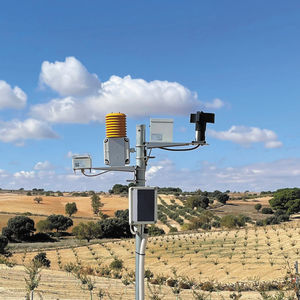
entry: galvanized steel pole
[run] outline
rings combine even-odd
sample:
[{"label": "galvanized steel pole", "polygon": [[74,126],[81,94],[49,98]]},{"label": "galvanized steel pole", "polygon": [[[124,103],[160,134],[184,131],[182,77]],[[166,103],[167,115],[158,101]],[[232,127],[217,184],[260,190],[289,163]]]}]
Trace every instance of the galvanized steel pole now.
[{"label": "galvanized steel pole", "polygon": [[[145,144],[145,125],[137,125],[136,128],[136,186],[145,186],[146,160],[147,156]],[[139,298],[140,287],[142,289],[144,288],[139,286],[140,276],[144,276],[144,274],[140,274],[139,260],[141,244],[142,239],[144,232],[144,225],[136,225],[136,260],[135,258],[136,263],[135,284],[135,290],[136,300],[144,300]]]}]

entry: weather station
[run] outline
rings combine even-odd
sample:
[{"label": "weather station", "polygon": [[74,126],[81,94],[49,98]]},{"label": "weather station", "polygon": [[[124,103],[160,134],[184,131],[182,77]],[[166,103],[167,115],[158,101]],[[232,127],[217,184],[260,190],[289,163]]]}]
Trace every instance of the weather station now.
[{"label": "weather station", "polygon": [[[122,113],[113,113],[106,115],[106,137],[103,142],[104,150],[104,163],[107,167],[92,167],[92,158],[88,155],[73,155],[72,160],[73,172],[80,171],[84,176],[93,177],[101,175],[111,171],[132,172],[134,176],[133,180],[128,180],[136,185],[129,189],[129,224],[132,234],[135,235],[136,244],[135,269],[135,300],[144,300],[144,265],[146,242],[147,242],[146,225],[157,223],[157,189],[154,187],[145,187],[145,177],[146,169],[149,159],[156,158],[150,155],[153,149],[159,149],[167,151],[190,151],[208,145],[205,138],[206,124],[215,122],[215,115],[212,113],[205,113],[199,111],[190,115],[190,123],[195,123],[195,140],[188,142],[173,142],[173,119],[150,119],[150,141],[146,142],[146,127],[144,124],[136,126],[136,144],[135,148],[130,148],[130,142],[127,136],[126,127],[126,115]],[[130,153],[136,153],[136,165],[130,166]],[[102,171],[95,174],[91,174],[91,170]],[[85,172],[89,170],[89,174]]]}]

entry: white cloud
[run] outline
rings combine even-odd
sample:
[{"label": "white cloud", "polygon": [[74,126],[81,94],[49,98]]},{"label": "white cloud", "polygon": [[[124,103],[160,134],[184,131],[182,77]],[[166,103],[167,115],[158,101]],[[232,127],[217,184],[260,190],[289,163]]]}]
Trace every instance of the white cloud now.
[{"label": "white cloud", "polygon": [[158,171],[164,167],[160,165],[156,166],[153,166],[149,168],[150,169],[146,171],[146,178],[149,179],[153,178]]},{"label": "white cloud", "polygon": [[24,91],[17,86],[13,88],[6,82],[2,80],[0,80],[0,109],[9,108],[19,109],[23,108],[26,104],[27,98],[27,96]]},{"label": "white cloud", "polygon": [[300,177],[300,158],[295,158],[291,159],[285,159],[264,163],[256,163],[242,166],[228,167],[221,167],[204,161],[199,169],[178,169],[173,162],[169,161],[158,162],[153,166],[162,166],[153,175],[152,177],[148,178],[147,184],[155,186],[176,186],[180,187],[184,190],[194,190],[199,188],[203,190],[213,191],[217,189],[220,190],[242,191],[249,190],[253,191],[272,190],[287,187],[294,187],[299,185]]},{"label": "white cloud", "polygon": [[14,142],[18,144],[22,144],[26,139],[35,139],[58,138],[57,134],[48,126],[45,122],[33,119],[26,119],[25,121],[15,120],[10,121],[6,122],[0,121],[0,141],[5,142]]},{"label": "white cloud", "polygon": [[221,140],[230,141],[237,143],[244,146],[248,146],[254,143],[262,142],[266,148],[277,148],[282,146],[282,142],[278,141],[276,133],[274,131],[266,129],[261,129],[256,127],[236,126],[232,126],[229,130],[217,132],[217,131],[208,128],[208,134],[213,137]]},{"label": "white cloud", "polygon": [[49,161],[45,161],[43,162],[39,162],[35,164],[34,169],[37,170],[48,170],[53,168],[53,167]]},{"label": "white cloud", "polygon": [[46,61],[45,60],[42,64],[40,76],[40,83],[48,86],[58,93],[63,96],[71,95],[76,96],[82,96],[88,94],[96,93],[101,86],[100,82],[95,74],[90,74],[84,66],[74,57],[67,57],[64,62],[59,62],[57,61],[53,63]]},{"label": "white cloud", "polygon": [[16,172],[14,175],[14,177],[19,178],[31,179],[35,177],[35,172],[33,171],[19,171],[21,172]]},{"label": "white cloud", "polygon": [[40,77],[42,82],[66,97],[62,98],[54,99],[47,103],[43,104],[39,104],[31,107],[31,114],[36,118],[40,118],[49,122],[66,123],[87,123],[91,121],[104,121],[104,117],[107,113],[114,112],[121,112],[125,113],[130,117],[141,117],[160,114],[163,115],[185,115],[199,109],[212,108],[216,109],[220,108],[225,104],[219,99],[215,99],[211,102],[204,103],[198,100],[197,95],[179,83],[173,82],[156,80],[148,82],[142,79],[135,79],[130,76],[121,77],[113,75],[105,82],[101,83],[95,80],[96,76],[89,73],[83,65],[74,57],[67,57],[65,62],[43,63]]},{"label": "white cloud", "polygon": [[52,99],[49,103],[36,105],[31,108],[31,113],[34,117],[42,119],[54,123],[88,123],[91,119],[93,113],[89,111],[90,109],[85,102],[79,101],[72,97],[67,97],[62,99]]},{"label": "white cloud", "polygon": [[[146,176],[146,184],[150,186],[168,186],[179,187],[184,190],[191,191],[198,189],[210,191],[219,190],[243,191],[248,190],[254,191],[269,190],[275,190],[281,188],[298,186],[300,181],[300,158],[293,158],[289,159],[284,159],[266,163],[257,163],[239,166],[226,166],[222,167],[208,162],[203,162],[199,168],[190,169],[184,168],[177,168],[173,161],[167,159],[163,160],[149,166]],[[24,187],[25,189],[42,188],[53,190],[78,191],[83,190],[102,190],[106,191],[112,187],[115,182],[126,184],[126,179],[132,179],[132,175],[119,172],[112,172],[93,178],[88,178],[79,173],[74,175],[72,172],[58,173],[54,170],[48,171],[43,170],[36,172],[33,170],[24,171],[24,170],[11,174],[2,170],[0,176],[5,175],[5,180],[1,183],[1,187],[7,189]]]},{"label": "white cloud", "polygon": [[224,102],[220,99],[217,98],[215,99],[211,102],[206,102],[204,103],[204,107],[207,109],[218,109],[222,108],[225,105]]}]

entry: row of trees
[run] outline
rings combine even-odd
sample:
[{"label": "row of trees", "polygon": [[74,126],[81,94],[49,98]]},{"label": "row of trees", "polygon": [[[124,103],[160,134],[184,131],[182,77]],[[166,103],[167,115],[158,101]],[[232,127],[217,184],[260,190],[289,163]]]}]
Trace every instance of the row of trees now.
[{"label": "row of trees", "polygon": [[[17,217],[10,218],[7,223],[7,226],[2,228],[2,236],[5,236],[8,240],[13,241],[22,241],[31,240],[35,231],[36,231],[34,220],[26,216],[15,216]],[[63,231],[67,230],[69,227],[73,226],[73,222],[71,218],[61,215],[56,215],[54,214],[47,217],[47,219],[39,221],[36,226],[39,232],[48,232],[56,229],[56,232]]]}]

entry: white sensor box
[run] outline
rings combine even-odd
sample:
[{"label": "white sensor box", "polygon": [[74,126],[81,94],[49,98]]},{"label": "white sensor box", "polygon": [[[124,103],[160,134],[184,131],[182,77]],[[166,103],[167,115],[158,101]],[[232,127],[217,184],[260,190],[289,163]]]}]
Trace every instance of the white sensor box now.
[{"label": "white sensor box", "polygon": [[124,138],[106,138],[104,141],[104,161],[106,165],[113,166],[124,166],[129,164],[130,162],[130,149],[129,140],[130,139],[122,137]]},{"label": "white sensor box", "polygon": [[173,140],[173,119],[150,119],[150,142],[172,142]]},{"label": "white sensor box", "polygon": [[90,169],[92,168],[92,161],[90,155],[76,155],[72,156],[72,164],[73,170]]},{"label": "white sensor box", "polygon": [[157,189],[153,187],[129,187],[129,225],[148,224],[153,224],[157,222]]}]

